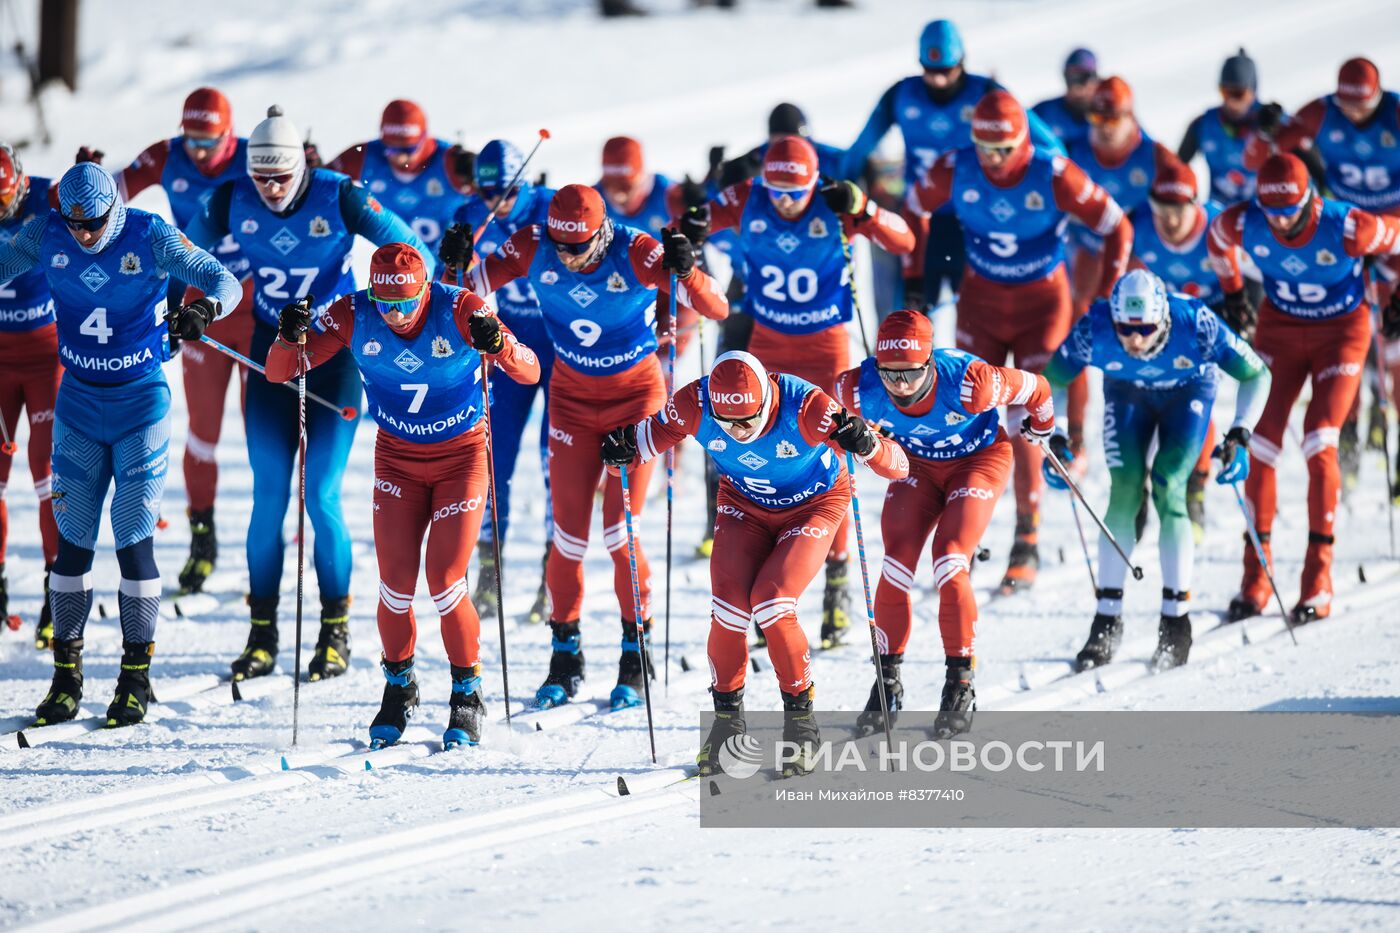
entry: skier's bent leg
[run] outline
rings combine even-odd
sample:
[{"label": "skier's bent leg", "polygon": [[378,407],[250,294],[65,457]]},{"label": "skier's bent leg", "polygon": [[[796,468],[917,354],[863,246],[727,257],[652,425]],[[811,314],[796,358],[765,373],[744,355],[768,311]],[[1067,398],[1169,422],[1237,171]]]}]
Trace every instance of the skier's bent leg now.
[{"label": "skier's bent leg", "polygon": [[436,466],[437,479],[432,488],[431,514],[425,559],[426,582],[440,616],[442,638],[450,663],[460,669],[478,664],[480,651],[480,618],[468,594],[465,578],[469,560],[480,532],[487,496],[486,458],[483,439],[479,438],[474,445]]},{"label": "skier's bent leg", "polygon": [[881,534],[885,551],[874,601],[877,645],[881,654],[904,654],[910,633],[912,614],[911,595],[920,556],[941,510],[941,502],[934,487],[933,478],[926,468],[911,463],[911,470],[918,470],[917,475],[889,483],[881,516]]}]

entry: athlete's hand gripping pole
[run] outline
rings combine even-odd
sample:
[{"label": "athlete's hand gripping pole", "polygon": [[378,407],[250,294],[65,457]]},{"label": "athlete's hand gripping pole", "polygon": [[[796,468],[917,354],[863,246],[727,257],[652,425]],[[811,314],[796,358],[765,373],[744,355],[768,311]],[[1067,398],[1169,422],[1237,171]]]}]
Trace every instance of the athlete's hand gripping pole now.
[{"label": "athlete's hand gripping pole", "polygon": [[1140,566],[1133,564],[1132,560],[1106,525],[1088,502],[1078,485],[1054,451],[1048,444],[1043,449],[1047,459],[1067,484],[1073,496],[1078,499],[1103,534],[1126,564],[1135,580],[1141,580],[1144,574]]},{"label": "athlete's hand gripping pole", "polygon": [[636,544],[628,478],[629,467],[625,465],[619,468],[627,541],[629,568],[633,598],[635,626],[639,644],[639,652],[642,664],[642,678],[646,708],[648,733],[652,764],[657,763],[654,727],[650,687],[651,671],[648,662],[647,640],[636,559]]},{"label": "athlete's hand gripping pole", "polygon": [[[203,334],[199,339],[203,343],[231,358],[253,371],[265,376],[266,372],[264,366],[213,338]],[[338,406],[313,392],[305,391],[305,398],[335,412],[346,421],[354,420],[359,414],[355,406]],[[304,368],[307,364],[304,348],[299,350],[299,363]],[[304,390],[304,386],[299,384],[295,391],[300,395]],[[300,343],[304,345],[304,335]],[[286,388],[292,389],[291,385]]]},{"label": "athlete's hand gripping pole", "polygon": [[878,640],[878,629],[875,622],[871,587],[866,554],[857,487],[854,454],[847,449],[846,460],[849,477],[860,567],[872,649],[872,659],[876,672],[876,681],[886,740],[886,749],[892,749],[891,719],[888,701],[886,694]]},{"label": "athlete's hand gripping pole", "polygon": [[1286,610],[1275,582],[1269,560],[1264,550],[1248,506],[1237,481],[1228,485],[1233,489],[1244,519],[1246,530],[1261,566],[1269,583],[1293,644],[1297,646],[1296,636],[1290,615]]},{"label": "athlete's hand gripping pole", "polygon": [[301,676],[301,661],[304,597],[306,488],[307,423],[306,412],[307,391],[306,386],[308,363],[305,350],[306,336],[304,332],[299,335],[297,344],[298,364],[298,421],[299,425],[298,446],[298,502],[297,567],[295,632],[295,652],[293,726],[292,744],[296,747],[299,731],[299,688]]}]

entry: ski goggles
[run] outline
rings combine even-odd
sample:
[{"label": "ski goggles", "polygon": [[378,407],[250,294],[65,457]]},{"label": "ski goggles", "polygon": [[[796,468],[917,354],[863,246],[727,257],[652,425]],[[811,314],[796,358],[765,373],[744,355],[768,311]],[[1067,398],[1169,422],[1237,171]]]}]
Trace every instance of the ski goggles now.
[{"label": "ski goggles", "polygon": [[416,152],[420,144],[402,145],[391,145],[386,142],[383,146],[384,152],[389,155],[404,156],[409,156]]},{"label": "ski goggles", "polygon": [[1223,85],[1218,88],[1222,98],[1234,101],[1243,100],[1250,96],[1253,92],[1249,88]]},{"label": "ski goggles", "polygon": [[108,210],[99,216],[91,218],[74,218],[62,214],[65,225],[73,231],[95,232],[101,229],[107,224],[112,208]]},{"label": "ski goggles", "polygon": [[290,184],[295,177],[295,173],[286,173],[270,174],[256,173],[249,175],[255,183],[266,186],[278,185],[283,186]]},{"label": "ski goggles", "polygon": [[213,150],[223,143],[226,137],[222,134],[218,136],[206,138],[202,137],[193,137],[186,134],[183,138],[183,143],[190,148],[198,150]]},{"label": "ski goggles", "polygon": [[1256,206],[1265,214],[1270,217],[1285,219],[1296,218],[1310,203],[1310,196],[1298,204],[1289,206],[1270,206],[1262,204],[1256,196]]},{"label": "ski goggles", "polygon": [[1091,72],[1075,70],[1077,71],[1065,71],[1064,76],[1065,83],[1069,87],[1080,87],[1098,79],[1097,74]]},{"label": "ski goggles", "polygon": [[597,240],[597,232],[590,238],[580,243],[568,243],[559,241],[550,237],[550,242],[556,251],[573,256],[582,256],[593,248]]},{"label": "ski goggles", "polygon": [[1132,336],[1148,337],[1157,332],[1160,325],[1152,323],[1137,323],[1115,322],[1114,327],[1119,336],[1125,337]]},{"label": "ski goggles", "polygon": [[893,369],[881,367],[877,367],[878,374],[883,382],[889,385],[900,387],[912,387],[921,383],[928,372],[931,364],[931,360],[921,366],[910,369]]},{"label": "ski goggles", "polygon": [[798,188],[779,188],[769,185],[765,185],[769,199],[773,204],[781,206],[799,204],[808,197],[815,188],[815,184],[807,186]]},{"label": "ski goggles", "polygon": [[415,310],[426,292],[428,286],[425,281],[416,295],[404,298],[381,298],[369,293],[369,299],[372,305],[379,314],[386,316],[397,313],[409,315]]},{"label": "ski goggles", "polygon": [[1086,116],[1087,122],[1096,126],[1114,126],[1128,119],[1131,115],[1120,113],[1109,113],[1091,110]]},{"label": "ski goggles", "polygon": [[1004,158],[1011,155],[1018,146],[1019,142],[1001,143],[985,143],[980,141],[974,140],[975,149],[980,152],[992,155],[1000,156]]},{"label": "ski goggles", "polygon": [[731,433],[737,430],[749,430],[759,426],[764,413],[761,407],[754,415],[740,419],[732,419],[724,418],[711,411],[712,417],[720,424],[721,428]]},{"label": "ski goggles", "polygon": [[944,67],[924,66],[923,69],[925,75],[940,77],[950,80],[954,78],[962,66],[960,64]]}]

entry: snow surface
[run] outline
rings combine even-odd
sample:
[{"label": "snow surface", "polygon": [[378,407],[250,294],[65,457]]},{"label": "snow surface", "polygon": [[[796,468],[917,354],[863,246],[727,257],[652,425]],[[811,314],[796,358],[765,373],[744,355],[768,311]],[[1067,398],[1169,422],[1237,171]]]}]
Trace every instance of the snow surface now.
[{"label": "snow surface", "polygon": [[[1400,924],[1400,835],[1392,830],[857,831],[701,832],[693,795],[667,791],[620,801],[603,796],[616,775],[647,771],[645,720],[639,710],[525,735],[494,724],[479,749],[429,756],[445,720],[448,673],[427,596],[418,599],[423,712],[406,748],[385,753],[368,773],[355,750],[378,703],[376,576],[370,524],[371,426],[362,427],[345,484],[346,513],[356,542],[351,673],[303,691],[300,746],[290,749],[290,689],[244,703],[166,702],[146,727],[0,751],[0,926],[250,929],[319,926],[651,928],[741,923],[763,929],[799,925],[1142,928],[1394,928]],[[1133,83],[1145,126],[1172,145],[1192,115],[1212,102],[1219,61],[1243,42],[1260,64],[1264,94],[1294,108],[1330,87],[1340,60],[1364,51],[1392,75],[1400,65],[1395,3],[1060,2],[863,2],[859,12],[820,13],[801,0],[747,0],[738,14],[687,10],[681,0],[642,0],[661,12],[645,20],[599,23],[585,0],[449,0],[191,5],[172,1],[84,5],[81,93],[46,95],[53,145],[25,150],[29,171],[57,175],[80,143],[101,145],[115,166],[175,128],[182,95],[200,82],[225,88],[245,132],[276,101],[330,154],[374,134],[382,103],[401,94],[423,102],[438,133],[478,146],[494,134],[528,143],[541,126],[554,134],[538,158],[553,182],[593,181],[602,140],[622,131],[642,138],[653,166],[674,175],[703,171],[706,147],[725,141],[735,153],[759,140],[768,108],[782,98],[804,105],[820,138],[848,143],[887,84],[913,71],[915,37],[926,18],[946,14],[963,25],[973,68],[993,71],[1027,102],[1057,93],[1059,61],[1073,45],[1088,44]],[[1197,654],[1185,670],[1135,679],[1130,659],[1150,652],[1160,583],[1151,546],[1140,551],[1148,578],[1129,592],[1126,660],[1078,686],[1048,683],[1081,644],[1094,606],[1065,500],[1045,503],[1044,575],[1031,598],[983,604],[979,676],[984,708],[1400,710],[1400,639],[1393,620],[1400,579],[1388,558],[1378,457],[1370,453],[1340,523],[1336,580],[1344,603],[1334,621],[1241,648],[1234,631],[1201,635],[1213,623],[1199,613]],[[172,698],[196,678],[224,672],[245,638],[243,534],[252,493],[233,394],[220,453],[218,609],[160,625],[156,688]],[[708,568],[689,556],[703,522],[698,450],[683,455],[677,498],[672,687],[656,711],[662,761],[684,763],[697,747],[696,711],[707,704],[704,675],[681,676],[677,656],[704,670]],[[26,464],[20,459],[10,482],[12,607],[27,616],[24,633],[0,632],[0,731],[13,730],[45,690],[49,663],[28,641],[42,571]],[[1237,583],[1241,521],[1229,490],[1210,487],[1208,540],[1198,553],[1197,608],[1223,608]],[[592,665],[586,695],[606,696],[617,632],[608,561],[598,546],[590,552],[584,640]],[[1305,533],[1302,462],[1293,444],[1281,464],[1282,515],[1274,535],[1286,597],[1295,591]],[[541,497],[522,495],[507,556],[509,610],[523,613],[536,587],[542,515]],[[857,708],[871,685],[860,637],[849,647],[814,657],[821,707]],[[913,706],[935,703],[942,669],[932,595],[923,598],[904,676]],[[105,705],[121,648],[116,623],[93,618],[86,655],[90,711]],[[511,689],[517,708],[543,678],[547,632],[521,624],[510,629]],[[173,463],[157,557],[172,584],[187,545],[181,472]],[[1005,502],[985,540],[993,556],[973,577],[983,596],[1001,570],[1012,533]],[[8,135],[27,136],[32,119],[6,69],[0,111]],[[487,695],[495,717],[503,713],[494,623],[483,623]],[[651,500],[643,535],[660,577],[665,500]],[[115,609],[116,568],[108,535],[96,567],[99,600]],[[859,476],[876,568],[879,479]],[[768,670],[750,678],[750,708],[778,707]],[[183,442],[178,366],[172,365],[177,453]],[[815,638],[819,591],[801,603],[804,624]],[[290,619],[294,550],[289,550],[283,616]],[[15,4],[25,30],[35,21],[33,1]],[[1105,501],[1104,475],[1095,469],[1089,495]],[[583,792],[579,809],[557,812],[558,799]],[[150,193],[136,203],[164,210],[163,197]],[[539,471],[523,457],[524,489]],[[288,621],[281,662],[292,662]]]}]

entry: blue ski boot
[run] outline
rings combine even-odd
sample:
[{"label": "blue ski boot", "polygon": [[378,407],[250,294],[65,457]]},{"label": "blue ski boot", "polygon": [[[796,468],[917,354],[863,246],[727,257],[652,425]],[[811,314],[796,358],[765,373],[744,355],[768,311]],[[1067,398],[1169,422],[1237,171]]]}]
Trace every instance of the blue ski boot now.
[{"label": "blue ski boot", "polygon": [[380,660],[386,681],[381,707],[370,726],[370,750],[378,750],[398,743],[407,727],[407,722],[416,711],[419,704],[419,690],[413,671],[413,657],[401,661],[391,662],[385,659]]},{"label": "blue ski boot", "polygon": [[[613,689],[610,696],[611,709],[615,711],[641,705],[644,701],[644,672],[655,680],[655,671],[651,661],[649,646],[645,656],[645,665],[635,622],[623,620],[623,633],[617,685]],[[649,640],[650,634],[650,619],[642,624]]]},{"label": "blue ski boot", "polygon": [[486,711],[481,689],[480,664],[469,667],[451,666],[452,682],[449,723],[443,737],[444,750],[450,750],[464,745],[476,746],[480,739],[482,724]]},{"label": "blue ski boot", "polygon": [[549,622],[553,635],[549,672],[545,681],[536,694],[536,706],[541,709],[547,709],[568,703],[578,690],[585,677],[585,659],[581,646],[578,620],[568,622]]}]

